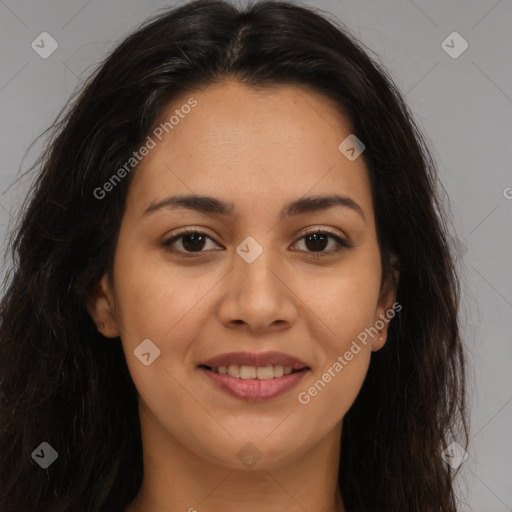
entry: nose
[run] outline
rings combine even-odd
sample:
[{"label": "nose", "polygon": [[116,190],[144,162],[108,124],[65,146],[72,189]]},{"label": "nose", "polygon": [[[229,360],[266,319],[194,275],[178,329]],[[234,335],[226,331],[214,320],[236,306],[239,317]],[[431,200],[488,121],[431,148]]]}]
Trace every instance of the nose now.
[{"label": "nose", "polygon": [[257,259],[249,263],[237,254],[234,255],[232,269],[223,281],[224,292],[218,312],[219,321],[227,328],[243,329],[253,332],[274,332],[290,328],[297,321],[299,298],[294,294],[289,272],[285,272],[285,267],[272,254],[271,249],[265,249]]}]

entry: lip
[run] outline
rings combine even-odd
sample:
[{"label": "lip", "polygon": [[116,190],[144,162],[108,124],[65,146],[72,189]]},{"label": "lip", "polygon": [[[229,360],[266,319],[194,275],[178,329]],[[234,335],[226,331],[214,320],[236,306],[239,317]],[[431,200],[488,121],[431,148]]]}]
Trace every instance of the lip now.
[{"label": "lip", "polygon": [[284,353],[273,351],[258,353],[240,351],[222,354],[200,363],[198,366],[216,367],[234,365],[243,365],[259,367],[271,365],[277,365],[288,366],[295,370],[300,370],[308,367],[305,363],[295,357]]},{"label": "lip", "polygon": [[[198,369],[221,390],[237,398],[248,401],[257,402],[272,399],[282,395],[296,386],[299,382],[311,369],[304,362],[293,356],[279,352],[271,351],[263,353],[239,352],[224,353],[207,360],[198,365]],[[259,367],[277,365],[291,367],[294,372],[277,378],[263,380],[255,379],[244,379],[233,377],[227,374],[216,373],[208,368],[230,365],[243,365]]]},{"label": "lip", "polygon": [[199,367],[199,370],[217,386],[223,391],[237,398],[253,402],[258,402],[275,398],[285,393],[295,387],[305,374],[309,372],[310,368],[304,368],[298,371],[278,378],[274,378],[265,380],[236,378],[226,374],[218,374],[204,367]]}]

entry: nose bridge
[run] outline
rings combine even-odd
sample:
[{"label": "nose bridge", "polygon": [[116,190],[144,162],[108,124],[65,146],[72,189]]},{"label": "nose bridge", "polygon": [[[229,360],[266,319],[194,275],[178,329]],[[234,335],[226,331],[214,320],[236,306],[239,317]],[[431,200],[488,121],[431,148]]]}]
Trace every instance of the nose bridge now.
[{"label": "nose bridge", "polygon": [[220,311],[221,321],[228,322],[244,323],[257,330],[265,329],[275,322],[291,322],[295,316],[295,308],[293,300],[293,293],[283,284],[284,278],[279,276],[283,266],[277,253],[277,248],[271,246],[271,236],[267,234],[251,236],[246,238],[236,247],[228,292],[224,298]]},{"label": "nose bridge", "polygon": [[243,290],[249,291],[253,294],[267,295],[267,299],[270,299],[270,295],[275,293],[275,288],[279,287],[279,283],[275,275],[278,264],[278,259],[275,254],[276,248],[271,247],[271,236],[267,234],[256,235],[260,242],[254,237],[250,236],[246,237],[236,248],[237,256],[234,261],[234,270],[236,273],[236,281],[241,285]]}]

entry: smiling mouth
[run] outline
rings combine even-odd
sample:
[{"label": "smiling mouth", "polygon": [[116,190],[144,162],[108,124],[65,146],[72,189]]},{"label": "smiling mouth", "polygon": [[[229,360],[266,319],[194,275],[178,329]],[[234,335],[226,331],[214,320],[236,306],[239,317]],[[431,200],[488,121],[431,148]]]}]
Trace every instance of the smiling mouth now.
[{"label": "smiling mouth", "polygon": [[245,401],[259,402],[279,397],[296,386],[299,382],[311,369],[307,367],[294,369],[290,366],[274,365],[259,366],[233,365],[213,367],[199,364],[198,369],[216,387],[232,396]]},{"label": "smiling mouth", "polygon": [[290,366],[276,365],[259,366],[239,365],[235,365],[212,367],[204,365],[198,366],[217,374],[232,376],[230,377],[246,380],[268,380],[281,377],[295,373],[302,372],[309,370],[309,367],[305,367],[301,369],[294,369]]}]

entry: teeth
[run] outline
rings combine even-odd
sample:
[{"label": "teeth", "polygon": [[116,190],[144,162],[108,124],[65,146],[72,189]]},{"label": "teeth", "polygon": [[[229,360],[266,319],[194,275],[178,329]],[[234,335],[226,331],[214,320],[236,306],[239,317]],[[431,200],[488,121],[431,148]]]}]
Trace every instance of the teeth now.
[{"label": "teeth", "polygon": [[240,377],[239,369],[238,365],[229,365],[227,369],[227,374],[233,377],[241,378]]},{"label": "teeth", "polygon": [[259,380],[266,380],[271,379],[274,377],[274,373],[273,366],[271,365],[269,366],[261,367],[257,367],[256,370],[256,375]]},{"label": "teeth", "polygon": [[256,368],[244,365],[240,365],[240,378],[245,379],[255,379],[257,374]]},{"label": "teeth", "polygon": [[[272,367],[273,369],[273,377],[274,377],[278,378],[283,376],[284,372],[284,367],[281,365],[277,365]],[[291,371],[291,367],[288,367],[290,370]],[[259,374],[258,377],[259,379]]]},{"label": "teeth", "polygon": [[212,368],[213,371],[220,374],[226,374],[232,377],[239,378],[246,380],[249,379],[268,380],[274,378],[278,378],[292,373],[292,367],[284,367],[281,365],[270,365],[262,367],[258,367],[243,365],[231,365],[227,366],[220,366],[217,368]]}]

